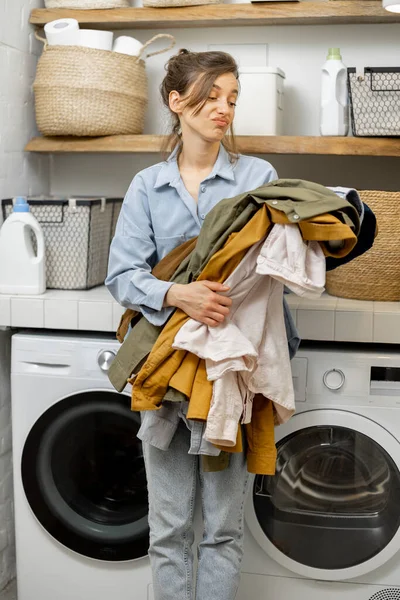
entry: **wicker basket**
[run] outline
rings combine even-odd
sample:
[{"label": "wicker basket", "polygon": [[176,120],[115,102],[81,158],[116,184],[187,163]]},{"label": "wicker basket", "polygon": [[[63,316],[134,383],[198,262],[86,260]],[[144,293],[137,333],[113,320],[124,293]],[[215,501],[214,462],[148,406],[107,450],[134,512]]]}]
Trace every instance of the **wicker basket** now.
[{"label": "wicker basket", "polygon": [[159,34],[152,38],[142,47],[140,56],[136,57],[120,53],[75,46],[49,46],[45,43],[44,50],[39,60],[34,84],[36,117],[38,129],[44,136],[100,136],[124,134],[139,134],[143,132],[145,115],[147,104],[147,79],[144,60],[140,59],[143,52],[155,39],[168,38],[171,43],[167,48],[148,54],[147,57],[167,51],[174,45],[175,41],[173,37],[167,34]]},{"label": "wicker basket", "polygon": [[45,7],[48,9],[56,9],[60,8],[71,9],[104,9],[121,8],[125,8],[130,6],[129,0],[45,0]]},{"label": "wicker basket", "polygon": [[212,4],[218,4],[223,0],[143,0],[143,6],[146,7],[164,8],[171,7],[175,7],[190,6]]},{"label": "wicker basket", "polygon": [[362,191],[359,196],[375,213],[377,220],[379,232],[372,249],[349,263],[327,273],[326,289],[329,294],[340,297],[363,300],[388,301],[400,301],[400,238],[398,233],[400,218],[400,192],[370,191]]}]

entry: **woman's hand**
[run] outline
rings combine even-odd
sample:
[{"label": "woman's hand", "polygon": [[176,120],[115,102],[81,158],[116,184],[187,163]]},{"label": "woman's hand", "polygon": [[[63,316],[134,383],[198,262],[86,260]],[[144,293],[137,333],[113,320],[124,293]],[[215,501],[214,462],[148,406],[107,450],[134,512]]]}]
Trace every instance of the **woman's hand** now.
[{"label": "woman's hand", "polygon": [[175,306],[184,311],[187,315],[196,320],[209,326],[214,327],[222,323],[228,314],[232,303],[231,299],[218,293],[219,292],[227,292],[230,288],[221,283],[204,280],[184,285],[180,284],[173,284],[165,296],[164,306]]}]

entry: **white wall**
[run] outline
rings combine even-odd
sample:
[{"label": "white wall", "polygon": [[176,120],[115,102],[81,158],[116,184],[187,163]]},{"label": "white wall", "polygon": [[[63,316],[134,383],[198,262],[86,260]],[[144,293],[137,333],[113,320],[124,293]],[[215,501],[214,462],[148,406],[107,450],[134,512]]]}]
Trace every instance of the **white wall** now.
[{"label": "white wall", "polygon": [[[319,135],[319,100],[320,70],[330,46],[340,46],[345,64],[361,70],[366,66],[400,66],[400,24],[383,25],[270,26],[264,27],[217,28],[171,30],[165,31],[176,37],[176,47],[171,51],[148,59],[147,66],[149,81],[149,105],[144,133],[165,133],[165,114],[161,109],[158,88],[164,74],[163,66],[170,55],[183,47],[196,51],[208,50],[208,44],[268,44],[269,66],[280,66],[286,73],[285,90],[285,135]],[[274,156],[264,157],[273,163],[281,177],[312,179],[326,185],[346,185],[366,189],[400,190],[398,171],[399,158],[288,156]],[[55,155],[52,160],[52,193],[124,194],[133,175],[139,170],[159,160],[158,155]],[[117,34],[133,35],[143,42],[161,31],[124,31]]]},{"label": "white wall", "polygon": [[[0,0],[0,72],[1,76],[0,95],[0,199],[20,195],[47,193],[49,189],[49,159],[45,156],[24,154],[23,149],[25,144],[36,133],[31,85],[33,81],[40,46],[33,36],[33,31],[28,22],[30,9],[42,6],[42,0]],[[12,518],[12,488],[10,399],[9,376],[10,334],[0,330],[0,590],[15,575],[14,538]]]},{"label": "white wall", "polygon": [[34,114],[33,95],[31,87],[35,74],[37,58],[41,44],[34,39],[33,31],[28,22],[30,9],[43,6],[42,0],[0,0],[0,71],[2,79],[0,87],[0,198],[46,192],[49,186],[48,157],[23,153],[24,144],[36,133]]}]

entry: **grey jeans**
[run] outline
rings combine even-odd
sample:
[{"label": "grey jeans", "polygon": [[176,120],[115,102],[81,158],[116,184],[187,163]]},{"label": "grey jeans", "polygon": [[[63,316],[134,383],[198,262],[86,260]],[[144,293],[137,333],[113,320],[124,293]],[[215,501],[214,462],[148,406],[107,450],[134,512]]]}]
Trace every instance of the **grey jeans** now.
[{"label": "grey jeans", "polygon": [[[199,456],[188,454],[190,443],[190,432],[182,420],[167,451],[160,450],[147,443],[143,444],[149,495],[150,548],[149,555],[152,569],[155,600],[210,600],[234,600],[239,584],[243,550],[244,506],[249,479],[244,453],[232,454],[228,469],[218,472],[201,472]],[[196,592],[194,583],[192,546],[194,541],[193,521],[197,482],[200,486],[204,527],[203,538],[198,547],[198,562]]]}]

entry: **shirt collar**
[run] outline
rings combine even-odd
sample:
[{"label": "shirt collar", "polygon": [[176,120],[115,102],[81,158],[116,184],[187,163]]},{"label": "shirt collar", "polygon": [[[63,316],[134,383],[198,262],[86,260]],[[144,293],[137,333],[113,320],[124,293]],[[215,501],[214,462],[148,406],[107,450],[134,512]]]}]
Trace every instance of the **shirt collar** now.
[{"label": "shirt collar", "polygon": [[[177,161],[178,145],[162,166],[156,180],[154,187],[156,189],[168,184],[175,186],[181,178]],[[229,154],[221,144],[217,159],[215,163],[212,171],[204,180],[214,179],[216,176],[231,181],[235,182],[235,177],[232,164],[229,158]]]}]

